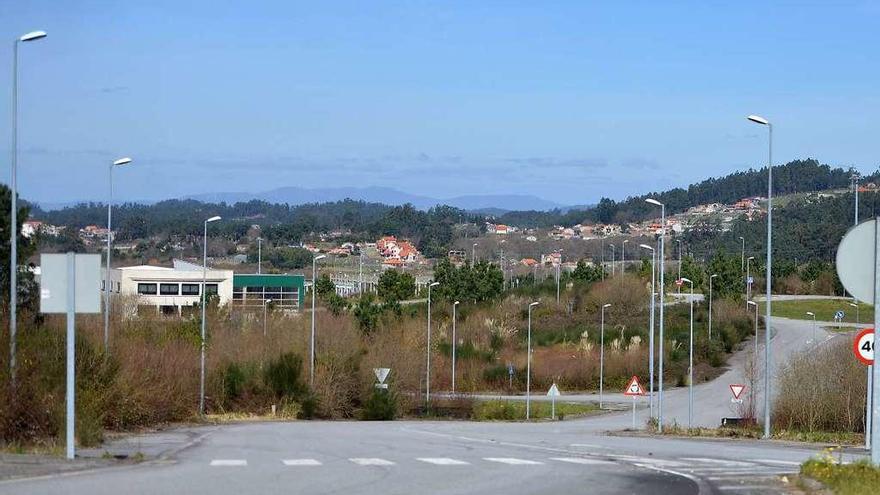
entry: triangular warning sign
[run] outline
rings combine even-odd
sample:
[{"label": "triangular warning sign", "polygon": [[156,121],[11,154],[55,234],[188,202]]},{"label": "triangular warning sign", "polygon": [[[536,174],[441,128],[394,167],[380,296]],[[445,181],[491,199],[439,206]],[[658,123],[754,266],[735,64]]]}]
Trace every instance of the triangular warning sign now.
[{"label": "triangular warning sign", "polygon": [[391,370],[390,368],[374,368],[374,373],[379,383],[383,384]]},{"label": "triangular warning sign", "polygon": [[734,399],[739,399],[746,387],[745,385],[739,384],[732,384],[730,385],[729,386],[731,391],[734,397]]},{"label": "triangular warning sign", "polygon": [[640,383],[637,376],[633,376],[631,379],[624,392],[624,395],[629,396],[638,396],[645,395],[645,392]]}]

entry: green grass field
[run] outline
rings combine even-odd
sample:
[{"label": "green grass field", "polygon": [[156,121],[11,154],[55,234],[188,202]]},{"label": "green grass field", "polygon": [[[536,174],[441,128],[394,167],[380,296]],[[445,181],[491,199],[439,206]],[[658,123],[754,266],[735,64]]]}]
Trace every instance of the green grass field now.
[{"label": "green grass field", "polygon": [[[834,321],[835,312],[841,310],[845,314],[843,322],[856,323],[857,312],[855,307],[849,306],[850,301],[841,299],[832,300],[828,299],[818,299],[815,300],[774,301],[771,307],[773,316],[804,320],[808,320],[812,318],[805,313],[809,311],[815,313],[817,321],[824,322]],[[874,314],[873,307],[859,302],[858,315],[858,322],[863,323],[868,322],[868,327],[873,322]],[[765,309],[764,304],[760,303],[760,313],[764,315]]]},{"label": "green grass field", "polygon": [[801,466],[801,473],[822,482],[836,494],[845,495],[863,495],[876,494],[880,485],[880,469],[872,466],[866,461],[844,465],[835,463],[831,454],[827,454],[824,458],[809,460]]}]

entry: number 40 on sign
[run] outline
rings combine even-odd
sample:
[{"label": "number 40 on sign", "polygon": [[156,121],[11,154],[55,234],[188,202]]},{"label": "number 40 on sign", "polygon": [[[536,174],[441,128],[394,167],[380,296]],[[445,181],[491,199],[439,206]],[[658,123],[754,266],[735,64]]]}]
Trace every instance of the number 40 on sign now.
[{"label": "number 40 on sign", "polygon": [[869,328],[863,330],[856,335],[853,344],[853,351],[858,360],[867,365],[874,365],[874,328]]}]

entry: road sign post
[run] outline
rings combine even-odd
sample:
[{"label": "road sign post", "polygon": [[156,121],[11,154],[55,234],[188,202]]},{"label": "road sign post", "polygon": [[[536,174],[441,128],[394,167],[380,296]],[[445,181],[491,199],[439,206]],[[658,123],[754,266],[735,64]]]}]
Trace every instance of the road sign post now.
[{"label": "road sign post", "polygon": [[[880,308],[880,258],[877,254],[880,249],[880,216],[851,228],[843,238],[838,248],[836,260],[836,267],[839,279],[846,290],[857,300],[874,305],[875,308]],[[866,398],[866,431],[870,427],[866,443],[871,451],[871,463],[880,467],[880,400],[873,400],[880,396],[880,367],[872,366],[873,370],[868,381],[870,396]],[[874,311],[874,342],[880,323],[880,311]]]},{"label": "road sign post", "polygon": [[742,384],[730,384],[729,387],[733,395],[731,402],[740,404],[744,401],[741,398],[741,396],[744,391],[746,386]]},{"label": "road sign post", "polygon": [[100,255],[92,254],[77,254],[71,252],[64,254],[41,254],[40,313],[66,313],[66,458],[72,460],[75,456],[75,317],[77,313],[101,313],[100,293]]},{"label": "road sign post", "polygon": [[636,430],[636,397],[645,395],[645,392],[639,381],[637,376],[634,375],[631,379],[624,392],[624,396],[632,396],[632,428]]},{"label": "road sign post", "polygon": [[385,381],[390,373],[391,369],[389,368],[374,368],[373,370],[376,377],[378,381],[374,386],[380,389],[388,389],[388,385]]},{"label": "road sign post", "polygon": [[556,399],[560,394],[560,393],[556,384],[557,383],[553,383],[551,387],[546,394],[551,398],[551,419],[555,420],[556,418],[555,411],[555,407]]}]

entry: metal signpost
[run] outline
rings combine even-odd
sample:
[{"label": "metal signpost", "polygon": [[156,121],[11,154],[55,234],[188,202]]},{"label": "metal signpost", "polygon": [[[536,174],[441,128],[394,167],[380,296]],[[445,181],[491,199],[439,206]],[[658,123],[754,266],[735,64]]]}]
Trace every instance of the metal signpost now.
[{"label": "metal signpost", "polygon": [[555,409],[556,398],[561,395],[556,384],[557,383],[553,383],[547,393],[547,396],[551,397],[551,419],[556,420]]},{"label": "metal signpost", "polygon": [[[876,255],[880,247],[880,216],[853,227],[843,238],[838,248],[836,260],[836,267],[839,278],[845,289],[857,300],[880,307],[880,256]],[[876,466],[880,466],[880,401],[872,399],[880,397],[880,367],[872,365],[869,373],[866,400],[866,445],[871,451],[871,462]],[[876,329],[880,327],[880,311],[874,311],[874,331],[865,331],[861,333],[872,333],[876,342]],[[861,349],[857,340],[856,345],[857,352]]]},{"label": "metal signpost", "polygon": [[630,396],[633,398],[632,403],[632,428],[636,429],[636,397],[645,395],[645,392],[639,381],[637,376],[634,375],[631,379],[624,392],[624,396]]},{"label": "metal signpost", "polygon": [[67,314],[66,332],[66,459],[73,459],[75,454],[75,314],[80,313],[101,313],[100,267],[101,263],[101,256],[97,254],[77,254],[71,252],[64,254],[41,254],[40,312],[50,314]]}]

